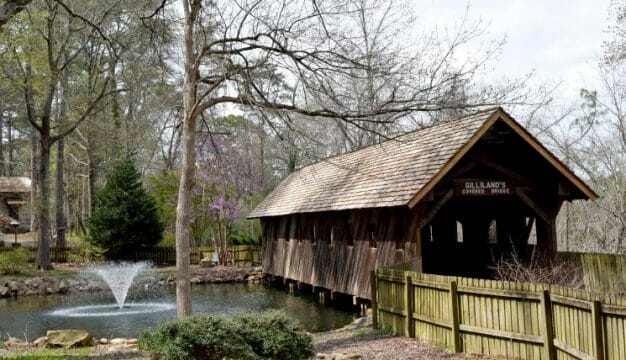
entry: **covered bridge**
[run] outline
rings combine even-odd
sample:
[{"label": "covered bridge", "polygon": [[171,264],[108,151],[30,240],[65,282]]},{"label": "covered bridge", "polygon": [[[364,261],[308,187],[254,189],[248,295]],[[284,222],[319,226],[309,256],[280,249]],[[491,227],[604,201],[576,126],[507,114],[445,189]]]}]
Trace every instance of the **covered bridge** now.
[{"label": "covered bridge", "polygon": [[369,299],[370,269],[415,259],[417,271],[432,273],[485,277],[494,261],[515,251],[523,257],[534,247],[552,257],[556,252],[555,219],[563,202],[578,199],[595,199],[598,195],[501,108],[498,108],[425,128],[354,152],[333,157],[303,168],[289,175],[249,216],[260,219],[263,228],[262,259],[265,273],[342,293]]}]

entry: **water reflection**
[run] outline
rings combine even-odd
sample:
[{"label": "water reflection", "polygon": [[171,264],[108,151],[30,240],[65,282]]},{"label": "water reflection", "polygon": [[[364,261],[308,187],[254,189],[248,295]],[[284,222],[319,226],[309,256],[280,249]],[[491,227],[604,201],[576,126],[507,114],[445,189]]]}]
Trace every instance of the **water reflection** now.
[{"label": "water reflection", "polygon": [[[115,299],[108,291],[92,294],[83,294],[36,296],[26,296],[13,299],[0,299],[0,332],[2,337],[11,336],[33,339],[44,334],[46,330],[69,328],[86,330],[96,337],[135,337],[140,329],[153,327],[162,321],[175,318],[175,309],[171,307],[148,313],[125,314],[118,316],[89,316],[79,317],[55,316],[52,312],[71,307],[110,304],[115,304]],[[356,315],[356,309],[342,309],[319,305],[311,294],[289,295],[286,290],[266,287],[250,284],[221,284],[215,285],[196,286],[192,288],[193,312],[230,315],[260,311],[267,309],[282,309],[300,321],[307,330],[315,332],[341,327],[349,323]],[[128,303],[146,303],[175,304],[175,289],[167,287],[157,290],[146,291],[139,288],[132,289],[128,297]]]}]

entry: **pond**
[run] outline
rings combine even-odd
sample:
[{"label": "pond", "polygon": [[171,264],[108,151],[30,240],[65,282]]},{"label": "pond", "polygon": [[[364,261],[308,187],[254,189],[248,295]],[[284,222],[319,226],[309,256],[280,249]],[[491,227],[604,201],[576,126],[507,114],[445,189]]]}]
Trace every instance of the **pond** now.
[{"label": "pond", "polygon": [[[95,337],[136,337],[141,329],[152,328],[162,321],[175,318],[175,288],[165,287],[157,290],[144,291],[140,289],[131,289],[126,303],[145,303],[162,304],[154,312],[117,315],[114,296],[109,292],[70,294],[66,295],[28,296],[0,300],[0,338],[10,336],[32,340],[45,334],[48,329],[79,329],[87,331]],[[254,312],[270,309],[281,309],[301,322],[308,331],[315,332],[338,328],[346,325],[359,315],[356,308],[342,308],[320,305],[312,294],[304,293],[293,295],[282,289],[253,284],[211,284],[192,287],[193,312],[226,315]],[[58,310],[74,307],[82,307],[88,305],[106,305],[108,316],[92,316],[88,312],[80,316],[69,316]]]}]

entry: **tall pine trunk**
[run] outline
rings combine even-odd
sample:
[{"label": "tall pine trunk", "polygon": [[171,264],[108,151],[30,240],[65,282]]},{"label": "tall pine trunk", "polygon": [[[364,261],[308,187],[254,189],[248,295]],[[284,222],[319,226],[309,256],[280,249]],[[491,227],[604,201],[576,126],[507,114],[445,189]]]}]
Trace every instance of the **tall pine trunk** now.
[{"label": "tall pine trunk", "polygon": [[[66,248],[66,230],[67,224],[65,213],[65,195],[64,172],[64,138],[59,138],[57,145],[56,170],[56,175],[55,188],[56,192],[55,203],[56,207],[55,211],[56,219],[56,246],[62,248]],[[61,79],[61,93],[59,101],[59,120],[65,121],[67,116],[67,96],[66,92],[68,88],[68,76],[65,70]]]}]

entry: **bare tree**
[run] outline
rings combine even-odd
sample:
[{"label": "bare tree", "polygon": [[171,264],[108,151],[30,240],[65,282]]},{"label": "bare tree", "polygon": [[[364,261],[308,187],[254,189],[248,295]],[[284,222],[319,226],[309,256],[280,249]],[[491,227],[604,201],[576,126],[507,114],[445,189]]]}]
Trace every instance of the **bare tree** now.
[{"label": "bare tree", "polygon": [[[32,46],[21,48],[15,43],[15,60],[21,71],[28,121],[34,130],[38,141],[38,167],[36,180],[39,192],[36,197],[35,211],[38,223],[38,249],[36,262],[38,269],[46,270],[51,268],[49,253],[50,239],[50,159],[52,145],[72,132],[88,117],[99,110],[99,105],[108,95],[107,78],[102,79],[100,90],[84,103],[76,103],[77,116],[70,119],[57,119],[54,113],[54,101],[58,93],[61,76],[72,65],[83,48],[82,44],[74,42],[76,29],[70,26],[71,20],[63,17],[63,12],[55,2],[47,1],[42,9],[46,14],[41,23],[38,19],[30,18],[28,26],[39,35],[45,50],[43,65],[33,68],[33,58],[39,49]],[[43,80],[43,91],[39,92],[35,82]]]},{"label": "bare tree", "polygon": [[[313,118],[338,119],[361,129],[367,123],[385,124],[417,112],[433,112],[459,107],[470,108],[520,100],[510,98],[511,92],[497,93],[482,90],[471,96],[464,94],[461,102],[450,89],[467,82],[496,53],[493,48],[470,61],[457,63],[454,49],[474,36],[463,27],[450,41],[421,43],[430,52],[417,60],[408,53],[397,55],[392,67],[386,65],[390,58],[384,56],[375,57],[353,51],[355,46],[348,21],[354,21],[354,4],[349,1],[218,1],[182,0],[183,20],[183,60],[184,66],[182,140],[182,168],[177,209],[176,233],[177,255],[177,313],[180,318],[191,314],[189,267],[191,192],[193,188],[197,119],[202,113],[236,106],[254,109],[285,121],[294,113]],[[347,80],[361,80],[376,79],[377,90],[375,103],[360,107],[354,105],[352,96],[346,96],[345,85]]]}]

